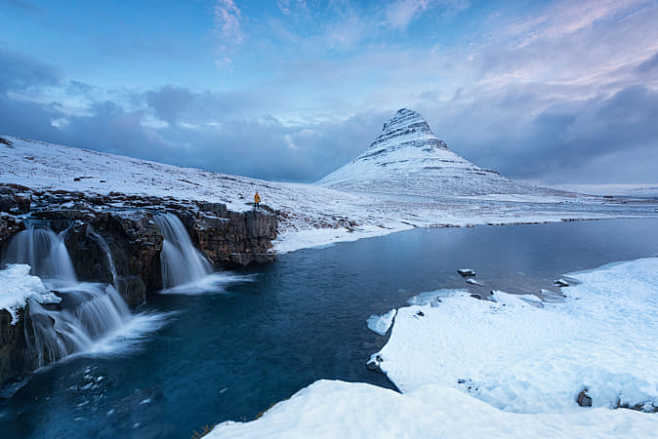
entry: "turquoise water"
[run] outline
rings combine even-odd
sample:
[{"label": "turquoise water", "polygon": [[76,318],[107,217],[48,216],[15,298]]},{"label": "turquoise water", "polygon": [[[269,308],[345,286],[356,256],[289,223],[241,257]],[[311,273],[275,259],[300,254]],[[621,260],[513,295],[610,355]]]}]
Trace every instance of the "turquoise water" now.
[{"label": "turquoise water", "polygon": [[64,361],[36,374],[9,400],[0,400],[0,429],[2,438],[65,438],[80,437],[109,438],[190,438],[195,430],[226,420],[251,420],[260,412],[320,378],[362,381],[393,388],[384,376],[365,370],[365,360],[384,345],[386,339],[367,330],[367,317],[404,305],[406,300],[420,292],[443,288],[467,288],[456,268],[472,267],[485,287],[468,287],[474,292],[496,289],[521,293],[534,292],[550,286],[562,273],[590,268],[614,261],[658,255],[658,220],[619,220],[608,221],[411,231],[318,249],[304,250],[280,257],[276,263],[243,272],[252,275],[252,281],[232,285],[226,293],[191,296],[179,295],[157,296],[143,310],[173,313],[164,327],[148,336],[136,352],[119,353],[106,357],[79,357]]}]

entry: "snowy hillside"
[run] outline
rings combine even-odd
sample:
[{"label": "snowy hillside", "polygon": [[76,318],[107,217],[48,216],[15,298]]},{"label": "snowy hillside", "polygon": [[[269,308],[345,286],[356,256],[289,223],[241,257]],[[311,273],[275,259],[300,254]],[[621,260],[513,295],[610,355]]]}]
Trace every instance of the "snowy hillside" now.
[{"label": "snowy hillside", "polygon": [[432,194],[447,195],[471,195],[511,193],[519,194],[536,193],[539,189],[507,179],[494,171],[482,169],[449,150],[447,144],[436,137],[428,124],[419,113],[404,107],[383,125],[382,133],[376,138],[369,148],[351,162],[323,178],[319,183],[324,186],[344,190],[367,192],[422,195]]},{"label": "snowy hillside", "polygon": [[[343,191],[317,185],[273,182],[175,166],[90,150],[4,136],[11,145],[0,143],[0,184],[18,184],[37,190],[61,190],[103,194],[114,192],[132,195],[142,195],[224,203],[232,211],[243,211],[253,208],[250,204],[255,191],[259,191],[264,204],[278,211],[280,220],[279,240],[274,245],[279,252],[283,252],[341,241],[349,241],[419,227],[462,226],[467,225],[548,222],[576,219],[595,219],[634,215],[655,214],[653,207],[642,207],[639,211],[631,206],[618,204],[614,201],[559,192],[551,195],[536,193],[452,197],[434,193],[420,197],[389,194],[367,194]],[[432,140],[433,136],[421,126],[418,137],[426,140],[441,160],[453,160],[453,172],[461,174],[460,181],[470,177],[475,181],[509,189],[508,180],[491,173],[478,174],[475,167]],[[381,175],[395,170],[401,163],[379,168]],[[381,143],[387,146],[390,139]]]}]

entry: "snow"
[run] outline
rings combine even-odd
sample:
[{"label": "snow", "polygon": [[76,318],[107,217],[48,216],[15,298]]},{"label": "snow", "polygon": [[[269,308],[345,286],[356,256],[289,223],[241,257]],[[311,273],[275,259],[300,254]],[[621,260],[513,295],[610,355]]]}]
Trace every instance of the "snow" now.
[{"label": "snow", "polygon": [[16,264],[10,265],[5,269],[0,271],[0,308],[8,311],[12,317],[12,324],[17,323],[17,311],[25,306],[29,298],[39,303],[58,303],[61,299],[47,289],[39,277],[30,275],[30,265]]},{"label": "snow", "polygon": [[[319,380],[276,405],[251,422],[222,422],[207,435],[207,439],[284,437],[289,438],[359,438],[366,437],[389,438],[525,438],[532,437],[568,438],[583,437],[612,438],[650,438],[658,429],[658,415],[625,409],[610,410],[619,403],[626,405],[643,404],[648,410],[658,403],[658,344],[658,257],[602,266],[594,270],[568,275],[582,283],[564,288],[565,302],[548,304],[536,296],[520,296],[494,291],[495,302],[473,299],[463,290],[442,290],[423,293],[409,300],[410,305],[373,320],[395,319],[390,340],[378,354],[383,360],[379,365],[403,393],[363,383]],[[593,400],[593,408],[580,408],[574,401],[584,387]]]},{"label": "snow", "polygon": [[[658,407],[658,330],[658,258],[649,258],[602,267],[596,270],[568,275],[583,283],[561,289],[566,297],[561,301],[542,301],[534,296],[516,296],[497,291],[493,296],[496,302],[472,299],[466,291],[439,291],[427,294],[413,301],[414,305],[399,309],[389,341],[377,355],[383,359],[379,366],[404,394],[412,392],[430,383],[459,389],[499,409],[522,413],[564,412],[577,409],[576,395],[586,387],[595,407],[614,407],[619,403],[630,406],[648,403]],[[421,309],[425,316],[416,315]]]},{"label": "snow", "polygon": [[397,312],[396,310],[392,310],[380,316],[376,315],[371,315],[367,321],[367,325],[369,329],[378,334],[383,336],[387,333],[392,324],[394,319]]},{"label": "snow", "polygon": [[573,184],[551,185],[551,187],[558,190],[573,191],[595,195],[603,195],[652,198],[658,198],[658,182],[651,184]]},{"label": "snow", "polygon": [[424,196],[429,194],[458,195],[506,194],[535,194],[546,196],[549,191],[510,180],[493,171],[482,169],[448,149],[447,145],[435,136],[429,125],[419,113],[403,108],[384,124],[382,131],[369,148],[349,163],[320,180],[321,185],[350,191],[417,195]]},{"label": "snow", "polygon": [[[379,188],[360,186],[349,192],[330,188],[325,185],[273,182],[212,172],[200,169],[184,168],[122,156],[36,141],[4,136],[13,142],[12,148],[0,144],[0,183],[12,183],[43,191],[62,190],[104,195],[115,192],[131,195],[170,197],[180,200],[195,200],[223,203],[232,211],[250,211],[253,194],[258,190],[264,204],[279,212],[279,238],[274,242],[276,252],[283,253],[305,248],[378,236],[418,227],[464,226],[483,224],[503,224],[556,222],[575,219],[597,219],[657,215],[652,206],[638,209],[609,200],[558,192],[527,194],[527,184],[518,189],[524,193],[518,196],[510,193],[510,180],[504,179],[504,186],[482,186],[481,175],[475,174],[469,186],[506,191],[504,197],[495,194],[479,195],[476,200],[459,194],[466,188],[463,184],[446,186],[442,180],[406,177],[404,183],[391,178],[403,186],[399,193],[387,193],[386,182]],[[452,154],[447,148],[437,147],[438,154]],[[435,187],[445,187],[442,191],[434,191]]]},{"label": "snow", "polygon": [[443,438],[458,439],[487,438],[524,439],[536,437],[540,438],[619,437],[646,438],[653,437],[658,426],[658,416],[626,410],[584,409],[564,414],[519,414],[502,411],[453,388],[430,384],[405,394],[363,383],[321,380],[301,390],[289,399],[274,406],[258,419],[247,423],[229,421],[218,425],[205,438],[209,439],[272,438],[410,438]]}]

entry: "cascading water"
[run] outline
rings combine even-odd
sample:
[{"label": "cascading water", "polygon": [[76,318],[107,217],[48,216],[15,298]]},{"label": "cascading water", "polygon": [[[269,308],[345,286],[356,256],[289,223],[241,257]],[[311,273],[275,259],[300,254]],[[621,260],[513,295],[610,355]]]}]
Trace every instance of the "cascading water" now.
[{"label": "cascading water", "polygon": [[109,246],[104,238],[96,232],[90,224],[86,231],[87,236],[88,236],[95,240],[97,244],[101,247],[106,257],[109,269],[110,269],[112,277],[114,287],[118,289],[118,275],[111,252]]},{"label": "cascading water", "polygon": [[96,342],[107,334],[118,329],[126,323],[131,316],[126,304],[111,285],[88,283],[82,283],[77,285],[57,290],[58,295],[62,298],[61,309],[49,310],[34,301],[29,300],[29,318],[25,327],[26,340],[31,352],[35,355],[36,367],[41,367],[74,353],[92,350]]},{"label": "cascading water", "polygon": [[57,234],[51,230],[30,225],[27,229],[20,232],[12,239],[8,247],[5,262],[16,264],[25,264],[31,266],[31,274],[51,281],[76,282],[76,277],[74,269],[63,239],[64,232]]},{"label": "cascading water", "polygon": [[[40,277],[48,289],[54,290],[62,302],[55,307],[44,306],[29,298],[28,316],[25,326],[25,336],[29,351],[34,357],[35,367],[41,367],[74,353],[94,350],[94,346],[107,335],[120,330],[135,319],[131,314],[125,302],[113,286],[99,283],[78,282],[62,234],[56,234],[49,229],[31,227],[16,235],[11,241],[4,262],[8,264],[29,264],[32,268],[30,273]],[[106,254],[113,277],[116,284],[116,270],[106,241],[92,229],[88,233],[99,245]],[[152,319],[152,316],[140,315]]]},{"label": "cascading water", "polygon": [[186,229],[178,217],[171,213],[156,215],[155,219],[164,237],[163,246],[160,257],[163,285],[163,293],[190,294],[199,294],[223,292],[226,285],[231,283],[250,280],[249,276],[240,276],[225,272],[221,273],[213,272],[211,264],[193,244]]},{"label": "cascading water", "polygon": [[193,245],[186,229],[178,217],[170,212],[154,217],[163,235],[164,239],[161,257],[162,281],[165,289],[198,282],[212,272],[212,268],[210,264],[200,252]]}]

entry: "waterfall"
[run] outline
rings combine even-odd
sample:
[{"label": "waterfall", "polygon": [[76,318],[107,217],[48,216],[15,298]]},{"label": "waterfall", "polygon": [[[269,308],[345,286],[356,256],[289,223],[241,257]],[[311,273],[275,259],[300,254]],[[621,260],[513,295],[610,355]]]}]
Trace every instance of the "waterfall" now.
[{"label": "waterfall", "polygon": [[63,239],[64,232],[57,234],[51,230],[30,225],[27,229],[20,232],[12,239],[8,247],[5,259],[5,263],[26,264],[31,267],[31,274],[46,279],[68,282],[76,282],[76,277],[74,269]]},{"label": "waterfall", "polygon": [[156,216],[155,220],[163,234],[164,240],[161,255],[161,264],[163,287],[167,289],[197,282],[211,274],[212,268],[210,264],[206,259],[194,246],[183,224],[177,216],[169,213]]},{"label": "waterfall", "polygon": [[29,350],[35,355],[37,369],[74,353],[92,350],[96,342],[106,335],[121,328],[131,317],[128,307],[112,285],[89,283],[82,283],[58,290],[58,295],[62,298],[61,309],[50,310],[33,300],[29,300],[29,319],[26,319],[25,336]]},{"label": "waterfall", "polygon": [[[54,291],[63,300],[56,306],[41,305],[34,300],[28,299],[29,305],[24,327],[25,337],[29,352],[34,357],[35,367],[42,367],[69,355],[80,352],[93,351],[96,345],[110,334],[123,330],[125,325],[138,326],[137,331],[148,330],[159,317],[142,314],[133,317],[124,301],[113,286],[99,283],[78,282],[62,234],[56,234],[48,229],[37,227],[30,227],[15,236],[10,243],[3,262],[7,264],[27,264],[31,266],[31,274],[39,276],[46,287]],[[117,279],[115,266],[108,245],[102,237],[91,229],[87,232],[100,246],[105,252],[115,283]],[[140,317],[145,324],[135,323]],[[131,335],[122,334],[125,338]]]},{"label": "waterfall", "polygon": [[95,240],[97,244],[101,247],[105,255],[107,260],[108,266],[111,272],[113,283],[114,288],[118,290],[118,276],[117,272],[111,252],[109,246],[104,238],[96,232],[91,225],[88,225],[86,231],[87,236],[88,236]]}]

